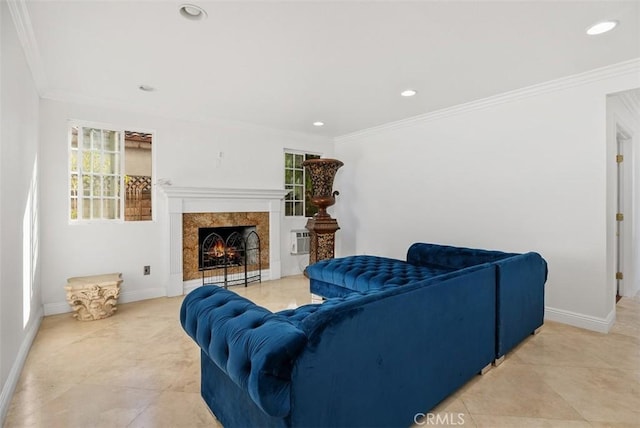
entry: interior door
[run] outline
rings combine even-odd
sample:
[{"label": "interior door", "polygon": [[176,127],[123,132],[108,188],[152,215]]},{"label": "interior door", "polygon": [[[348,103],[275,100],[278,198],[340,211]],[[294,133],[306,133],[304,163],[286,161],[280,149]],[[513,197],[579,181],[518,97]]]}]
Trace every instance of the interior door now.
[{"label": "interior door", "polygon": [[617,165],[617,170],[616,225],[616,298],[622,295],[624,264],[624,192],[625,188],[624,171],[624,153],[623,140],[619,132],[616,137],[617,151],[616,159]]},{"label": "interior door", "polygon": [[630,135],[624,131],[621,127],[617,127],[616,138],[617,160],[617,185],[616,208],[616,257],[615,261],[616,265],[616,286],[617,296],[625,296],[625,284],[631,285],[633,269],[632,250],[632,234],[631,225],[633,217],[632,196],[631,192],[633,187],[632,154],[632,147]]}]

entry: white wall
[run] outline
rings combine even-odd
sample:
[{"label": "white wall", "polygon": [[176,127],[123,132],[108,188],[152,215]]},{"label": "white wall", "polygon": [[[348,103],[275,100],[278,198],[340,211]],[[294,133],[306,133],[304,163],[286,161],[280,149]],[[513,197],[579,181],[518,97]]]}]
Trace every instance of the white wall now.
[{"label": "white wall", "polygon": [[[121,291],[121,301],[125,302],[164,295],[168,276],[168,236],[162,192],[156,191],[155,222],[132,222],[121,224],[98,224],[70,225],[67,219],[67,120],[74,119],[107,123],[133,130],[154,132],[153,152],[156,162],[153,173],[156,179],[170,180],[173,186],[189,186],[225,188],[276,189],[284,186],[284,148],[331,152],[334,144],[329,139],[290,133],[244,124],[220,121],[200,123],[162,118],[92,106],[42,99],[40,114],[41,122],[42,194],[42,252],[48,256],[43,259],[43,298],[46,314],[68,311],[63,289],[67,278],[73,276],[122,271],[124,280]],[[292,273],[289,265],[293,265],[286,246],[282,253],[283,272]],[[151,265],[151,275],[143,276],[143,265]]]},{"label": "white wall", "polygon": [[137,148],[126,148],[125,165],[124,173],[128,175],[152,176],[152,150]]},{"label": "white wall", "polygon": [[336,187],[341,190],[340,202],[336,206],[336,215],[343,229],[338,236],[340,255],[366,253],[403,258],[410,243],[418,241],[513,251],[538,251],[548,261],[550,274],[546,289],[547,317],[598,330],[607,330],[613,319],[614,308],[609,298],[615,283],[607,271],[608,180],[606,162],[611,161],[606,146],[606,94],[640,86],[640,62],[633,62],[537,86],[336,139],[336,157],[346,163],[336,180]]},{"label": "white wall", "polygon": [[[37,265],[23,275],[23,267],[26,261],[23,257],[23,238],[26,232],[22,227],[36,161],[38,141],[38,95],[16,34],[7,3],[2,1],[0,5],[0,112],[0,323],[0,423],[4,419],[23,364],[42,317],[39,269]],[[25,278],[27,287],[26,302],[24,290]],[[32,239],[39,239],[36,231]]]}]

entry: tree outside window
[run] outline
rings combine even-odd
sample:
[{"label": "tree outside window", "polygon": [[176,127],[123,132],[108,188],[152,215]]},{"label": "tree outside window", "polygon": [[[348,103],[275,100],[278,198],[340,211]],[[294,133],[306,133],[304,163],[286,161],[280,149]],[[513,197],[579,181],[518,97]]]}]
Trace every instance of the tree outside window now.
[{"label": "tree outside window", "polygon": [[321,155],[291,152],[285,152],[285,189],[290,191],[285,198],[285,216],[300,216],[311,217],[319,210],[311,203],[312,187],[311,178],[306,172],[302,164],[305,160],[320,158]]},{"label": "tree outside window", "polygon": [[[72,122],[69,133],[69,217],[71,221],[94,221],[151,220],[151,134],[87,126]],[[127,169],[139,171],[142,164],[145,175],[126,175]],[[124,162],[127,155],[131,158],[128,162]]]}]

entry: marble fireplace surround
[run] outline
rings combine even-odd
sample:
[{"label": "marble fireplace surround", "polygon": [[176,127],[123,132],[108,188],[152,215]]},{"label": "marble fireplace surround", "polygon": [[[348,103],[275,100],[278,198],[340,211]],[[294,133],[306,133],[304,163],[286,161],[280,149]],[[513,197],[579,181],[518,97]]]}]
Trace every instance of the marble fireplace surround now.
[{"label": "marble fireplace surround", "polygon": [[202,273],[199,269],[200,244],[199,231],[202,227],[209,229],[220,227],[253,227],[260,240],[260,254],[261,270],[266,272],[269,268],[269,212],[245,212],[209,213],[183,213],[183,281],[196,280],[200,284],[202,280]]},{"label": "marble fireplace surround", "polygon": [[220,213],[243,212],[267,212],[269,217],[269,269],[264,271],[262,275],[263,280],[272,279],[279,279],[281,275],[281,214],[282,200],[287,192],[282,189],[232,189],[197,187],[178,187],[164,185],[162,189],[167,199],[169,234],[169,281],[167,285],[167,296],[175,296],[182,295],[199,285],[198,280],[184,281],[183,264],[183,213]]}]

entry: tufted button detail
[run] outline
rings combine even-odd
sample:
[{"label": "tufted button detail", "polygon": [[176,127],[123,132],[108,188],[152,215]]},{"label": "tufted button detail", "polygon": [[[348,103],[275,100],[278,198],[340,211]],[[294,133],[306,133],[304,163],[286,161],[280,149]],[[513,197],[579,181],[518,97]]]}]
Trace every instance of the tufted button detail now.
[{"label": "tufted button detail", "polygon": [[337,285],[355,291],[367,291],[371,289],[378,289],[390,285],[404,285],[422,280],[446,273],[453,269],[439,266],[419,266],[399,260],[374,256],[351,256],[342,258],[324,260],[308,267],[307,271],[311,279]]},{"label": "tufted button detail", "polygon": [[217,367],[228,375],[230,380],[240,388],[246,390],[255,404],[269,415],[280,418],[286,417],[290,412],[290,386],[293,363],[307,342],[307,336],[298,326],[300,322],[316,309],[312,304],[300,310],[286,310],[282,315],[273,313],[226,289],[217,287],[199,287],[191,292],[184,298],[180,312],[180,321],[185,330],[203,350],[204,358],[209,358]]}]

